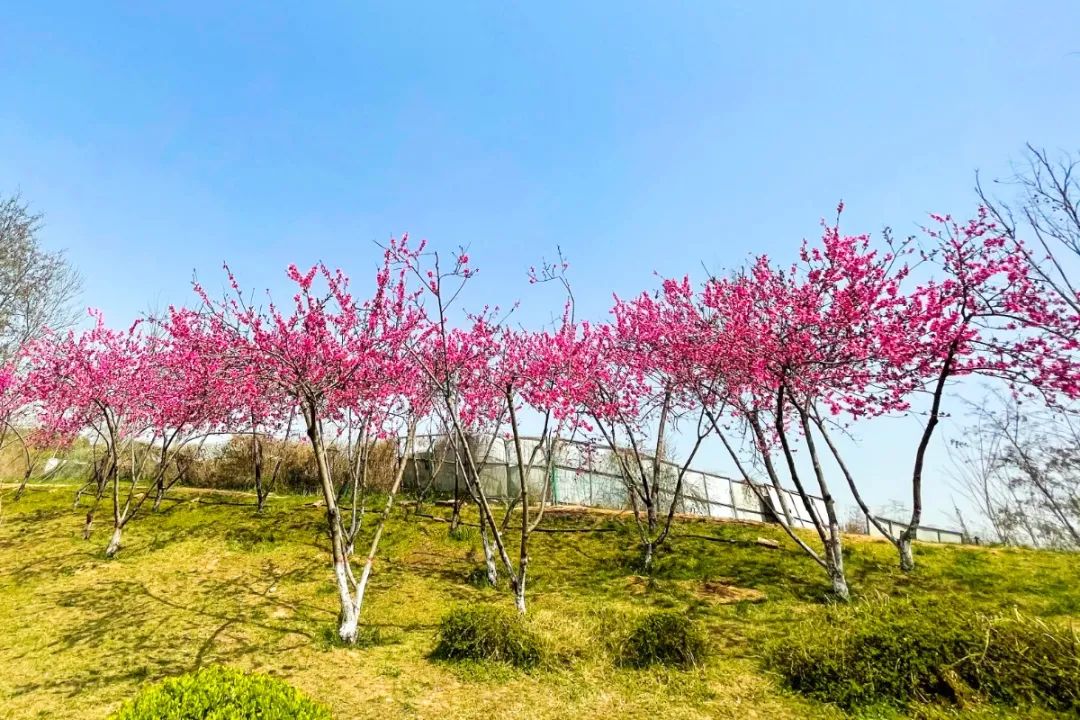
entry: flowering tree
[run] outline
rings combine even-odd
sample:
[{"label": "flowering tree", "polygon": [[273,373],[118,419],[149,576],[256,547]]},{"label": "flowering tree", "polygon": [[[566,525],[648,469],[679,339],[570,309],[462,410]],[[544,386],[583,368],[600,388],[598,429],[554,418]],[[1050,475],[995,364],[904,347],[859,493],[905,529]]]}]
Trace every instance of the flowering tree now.
[{"label": "flowering tree", "polygon": [[976,218],[962,224],[947,216],[931,216],[935,223],[925,231],[935,245],[923,255],[937,276],[915,287],[905,298],[900,321],[892,323],[882,342],[889,368],[916,380],[930,395],[929,415],[915,452],[912,476],[912,512],[907,527],[893,540],[900,554],[901,568],[914,569],[912,545],[923,512],[922,487],[926,452],[941,417],[946,388],[951,378],[972,375],[1003,381],[1013,392],[1040,398],[1052,404],[1080,396],[1080,315],[1061,293],[1041,277],[1030,262],[1031,255],[1016,238],[1001,230],[983,207]]},{"label": "flowering tree", "polygon": [[[467,491],[480,511],[480,533],[484,549],[488,580],[491,585],[497,584],[497,554],[509,574],[511,587],[521,600],[520,610],[524,610],[524,584],[518,593],[518,574],[510,557],[481,480],[481,473],[509,410],[495,373],[499,372],[501,324],[497,319],[498,310],[486,308],[479,313],[468,315],[469,329],[451,328],[450,315],[466,283],[476,272],[469,264],[469,257],[463,250],[455,255],[449,267],[443,267],[438,253],[423,254],[423,243],[416,254],[403,253],[394,242],[386,251],[393,254],[399,267],[421,282],[422,291],[413,298],[415,311],[424,318],[425,328],[411,348],[412,356],[433,390],[434,412],[442,425],[448,429],[457,471],[464,479]],[[484,448],[474,447],[473,438],[489,438]],[[455,496],[454,519],[458,518],[460,506]]]},{"label": "flowering tree", "polygon": [[[233,433],[251,436],[251,455],[257,511],[263,510],[269,489],[263,480],[264,463],[263,438],[276,434],[284,428],[286,440],[291,431],[297,408],[279,388],[269,383],[259,364],[245,361],[244,355],[235,351],[239,337],[251,343],[251,333],[246,326],[225,327],[221,317],[188,308],[170,307],[166,316],[159,321],[161,331],[177,348],[176,357],[184,359],[185,366],[204,376],[204,382],[211,391],[205,399],[196,393],[188,392],[188,403],[209,403],[205,408],[207,431],[203,438],[212,433]],[[272,476],[280,466],[280,457]]]},{"label": "flowering tree", "polygon": [[[151,494],[151,488],[137,493],[139,465],[135,460],[134,442],[149,426],[147,415],[148,380],[153,363],[154,341],[141,334],[139,322],[124,331],[107,328],[101,314],[94,312],[95,327],[79,334],[72,332],[60,337],[48,335],[27,348],[29,368],[26,381],[27,398],[39,404],[43,426],[51,431],[58,442],[70,442],[85,428],[104,442],[106,459],[101,475],[104,483],[112,483],[113,531],[105,554],[112,557],[119,548],[123,529]],[[120,488],[121,456],[125,449],[132,449],[131,483],[123,503]],[[93,519],[92,513],[87,520],[88,527]]]},{"label": "flowering tree", "polygon": [[[98,313],[91,330],[39,338],[25,350],[26,377],[18,379],[15,364],[0,369],[0,421],[15,434],[11,413],[28,402],[38,408],[42,432],[66,442],[85,432],[105,448],[105,460],[95,468],[99,500],[111,485],[114,523],[107,555],[120,548],[122,530],[151,496],[155,507],[187,470],[180,451],[216,432],[250,432],[258,507],[264,502],[262,437],[286,432],[299,417],[312,448],[321,487],[341,612],[339,636],[353,643],[376,553],[422,419],[445,428],[466,495],[477,505],[489,581],[496,585],[501,561],[519,611],[525,612],[531,536],[544,514],[560,441],[582,430],[605,442],[625,483],[646,570],[669,537],[686,475],[706,437],[715,432],[751,488],[798,545],[825,570],[837,598],[848,598],[841,533],[825,453],[830,456],[865,514],[897,548],[902,569],[914,568],[912,545],[921,519],[924,464],[952,380],[973,375],[1002,382],[1017,396],[1038,398],[1052,405],[1080,397],[1080,319],[1067,277],[1042,268],[1009,227],[1001,229],[985,209],[967,224],[936,216],[921,253],[912,240],[875,247],[868,236],[844,236],[834,222],[787,267],[761,255],[732,276],[711,278],[698,290],[685,277],[628,300],[616,298],[609,323],[578,322],[564,262],[531,274],[534,282],[560,281],[569,296],[561,319],[543,331],[512,330],[496,308],[463,315],[462,327],[452,326],[457,300],[474,271],[464,250],[443,268],[438,255],[395,239],[385,248],[370,299],[357,301],[344,274],[322,266],[287,269],[296,291],[287,305],[253,306],[230,271],[231,292],[216,300],[196,283],[201,308],[173,308],[163,317],[122,330],[108,329]],[[832,433],[864,418],[908,412],[919,393],[928,399],[927,419],[913,455],[911,518],[898,536],[872,515]],[[394,477],[360,574],[354,574],[352,558],[365,509],[363,496],[372,449],[380,442],[394,444]],[[510,439],[518,491],[498,523],[480,478],[494,441]],[[791,498],[796,497],[821,546],[797,533]],[[669,435],[686,427],[686,451],[673,463]],[[347,471],[334,477],[330,455],[344,441]],[[545,484],[537,499],[529,477],[543,466]],[[753,482],[749,465],[762,467],[772,486]],[[532,419],[542,429],[532,445],[522,428]],[[517,512],[517,548],[508,530]],[[455,487],[454,527],[461,511]]]},{"label": "flowering tree", "polygon": [[[630,301],[616,300],[611,325],[595,326],[583,325],[574,362],[566,363],[575,369],[561,381],[568,399],[576,400],[582,413],[591,418],[615,460],[627,491],[641,545],[643,567],[649,571],[656,551],[664,546],[681,496],[684,477],[709,431],[703,407],[696,402],[691,381],[695,374],[694,355],[687,350],[682,305],[664,302],[660,295],[644,294]],[[694,429],[690,439],[691,446],[680,463],[669,464],[668,434],[682,422],[689,422]],[[674,478],[664,478],[665,467],[673,467]],[[670,489],[663,486],[665,481],[672,481]]]},{"label": "flowering tree", "polygon": [[[448,429],[458,472],[464,478],[467,491],[479,509],[480,527],[489,583],[497,584],[497,555],[505,569],[518,612],[525,613],[530,538],[543,517],[550,489],[550,477],[562,432],[573,432],[576,413],[563,405],[556,387],[568,368],[566,351],[573,339],[572,303],[568,303],[560,327],[551,332],[530,333],[507,328],[494,307],[467,316],[467,328],[451,328],[450,314],[467,281],[476,273],[464,251],[455,255],[449,267],[443,266],[437,253],[428,253],[423,267],[407,256],[399,259],[423,284],[424,297],[417,297],[417,308],[426,317],[428,330],[413,349],[414,358],[436,392],[435,412],[442,426]],[[496,520],[480,476],[495,440],[505,434],[513,443],[513,462],[518,482],[517,495],[508,505],[501,526]],[[521,424],[521,412],[527,409],[535,414],[541,427],[540,436],[527,451]],[[519,507],[518,559],[515,565],[505,538],[514,509]],[[530,478],[540,464],[546,469],[537,511],[533,514]],[[458,503],[455,497],[455,519],[458,515]]]},{"label": "flowering tree", "polygon": [[[1024,163],[1013,178],[994,182],[1012,186],[1019,191],[1015,203],[994,198],[977,182],[977,191],[980,201],[994,221],[999,232],[1007,238],[1013,250],[1024,256],[1033,275],[1048,293],[1054,294],[1076,314],[1080,314],[1080,279],[1076,275],[1076,260],[1080,258],[1080,157],[1066,152],[1053,157],[1044,149],[1027,144]],[[1023,242],[1024,237],[1030,238],[1030,243]]]},{"label": "flowering tree", "polygon": [[[453,277],[435,270],[436,286],[431,292],[436,299],[435,305],[444,320],[428,325],[431,329],[417,355],[418,362],[438,391],[439,402],[436,411],[441,425],[449,430],[449,440],[455,463],[455,493],[451,532],[459,524],[462,499],[459,494],[458,478],[463,479],[467,494],[480,508],[488,503],[483,491],[481,476],[506,420],[507,406],[491,378],[500,354],[499,339],[503,329],[490,312],[472,318],[470,327],[463,329],[447,329],[445,319],[447,307],[437,302],[442,296],[440,274],[443,280]],[[496,557],[502,538],[497,527],[489,521],[489,513],[480,512],[479,527],[489,585],[496,586],[498,575]]]},{"label": "flowering tree", "polygon": [[292,432],[297,409],[280,390],[265,384],[258,366],[227,367],[229,392],[223,403],[229,412],[226,422],[221,428],[250,435],[251,464],[256,501],[256,511],[261,513],[281,465],[280,455],[270,474],[269,483],[265,479],[265,462],[264,439],[281,434],[286,444]]},{"label": "flowering tree", "polygon": [[[358,303],[351,294],[345,274],[318,264],[305,273],[291,265],[287,275],[298,286],[289,312],[271,303],[265,311],[248,305],[235,278],[229,273],[233,294],[222,301],[213,300],[198,284],[195,288],[203,302],[203,331],[213,337],[207,346],[216,347],[219,361],[230,368],[249,367],[256,370],[255,385],[284,396],[299,409],[311,444],[323,493],[335,577],[341,606],[339,635],[343,642],[354,643],[357,636],[360,610],[382,528],[381,522],[359,582],[355,579],[350,560],[351,546],[337,501],[339,493],[330,469],[326,425],[342,419],[348,409],[373,418],[375,409],[382,423],[373,430],[392,436],[407,427],[406,448],[397,458],[394,486],[383,517],[387,516],[405,467],[405,457],[411,450],[417,419],[426,411],[427,397],[424,383],[418,382],[406,350],[418,329],[420,317],[412,308],[402,272],[394,273],[389,250],[376,277],[374,296]],[[395,245],[395,256],[410,257],[412,252],[404,242]],[[316,288],[316,279],[321,279],[322,292]]]},{"label": "flowering tree", "polygon": [[[86,430],[106,447],[103,467],[94,467],[98,501],[107,485],[112,485],[113,531],[105,555],[112,556],[119,550],[123,530],[152,496],[155,509],[168,489],[183,477],[185,466],[177,465],[173,478],[167,476],[181,449],[194,439],[204,439],[218,407],[219,385],[215,370],[204,355],[171,334],[144,334],[141,320],[125,331],[107,328],[101,315],[94,312],[95,326],[84,333],[46,337],[30,345],[26,353],[29,369],[26,380],[26,398],[38,404],[42,426],[39,432],[65,444]],[[131,455],[127,489],[121,502],[122,456]],[[154,468],[149,484],[139,486],[148,463]],[[95,511],[89,511],[84,535],[88,537]]]},{"label": "flowering tree", "polygon": [[[866,236],[843,236],[835,225],[825,228],[819,248],[804,244],[798,262],[783,270],[764,257],[757,258],[748,271],[729,278],[711,278],[700,295],[701,317],[712,329],[712,338],[702,346],[701,398],[709,405],[719,406],[709,412],[724,445],[742,470],[743,466],[717,420],[724,407],[749,429],[750,443],[783,500],[781,475],[771,456],[778,452],[787,477],[795,487],[825,552],[820,556],[802,541],[796,540],[828,573],[835,596],[845,600],[849,593],[843,565],[841,529],[830,484],[818,453],[815,435],[824,433],[823,414],[868,417],[903,407],[908,386],[903,375],[884,363],[878,341],[886,335],[882,329],[895,316],[900,305],[898,286],[907,270],[896,270],[896,254],[874,252]],[[798,460],[796,444],[803,444],[821,502],[820,507],[804,478],[806,468]],[[783,524],[791,526],[790,510],[783,508]]]},{"label": "flowering tree", "polygon": [[[748,273],[729,279],[712,279],[702,294],[702,317],[718,329],[701,360],[707,382],[702,398],[720,398],[747,423],[769,476],[780,486],[768,449],[777,447],[827,552],[818,559],[829,573],[838,595],[843,595],[840,537],[831,494],[814,439],[817,434],[825,443],[859,505],[873,524],[896,545],[904,570],[915,566],[910,547],[921,519],[923,469],[928,445],[940,418],[948,380],[972,374],[1004,380],[1018,392],[1037,393],[1048,399],[1077,394],[1076,318],[1032,277],[1021,253],[1009,248],[984,213],[964,226],[938,217],[939,228],[927,230],[935,246],[922,253],[919,270],[925,278],[917,284],[905,261],[915,252],[909,242],[877,252],[866,237],[842,237],[835,226],[826,229],[819,248],[804,247],[798,264],[781,273],[765,258],[759,258]],[[905,531],[895,537],[870,511],[828,428],[866,417],[908,411],[914,394],[925,390],[930,396],[929,416],[916,448],[912,480],[913,512]],[[825,518],[821,518],[800,477],[790,433],[793,429],[805,446],[823,501]],[[770,432],[761,426],[767,416]]]},{"label": "flowering tree", "polygon": [[[158,456],[152,482],[155,494],[154,509],[158,508],[167,490],[182,480],[192,460],[181,460],[183,449],[196,442],[196,456],[208,437],[228,426],[231,406],[227,400],[236,387],[231,377],[226,376],[216,356],[199,343],[189,331],[188,312],[171,308],[165,319],[152,321],[160,332],[147,344],[151,359],[146,364],[143,376],[145,418],[152,446],[161,443],[156,449]],[[169,465],[175,465],[174,475],[169,479]]]},{"label": "flowering tree", "polygon": [[[518,495],[509,505],[503,523],[504,532],[515,505],[520,505],[518,566],[511,578],[518,612],[525,613],[525,592],[530,555],[529,544],[531,536],[542,520],[551,493],[551,479],[563,438],[573,439],[581,425],[580,412],[563,404],[558,389],[560,383],[573,369],[576,346],[576,328],[573,320],[572,301],[567,303],[560,325],[551,331],[527,332],[505,332],[502,336],[503,351],[493,377],[495,390],[501,392],[506,406],[514,452],[515,469],[518,480]],[[527,407],[539,418],[541,430],[531,449],[526,452],[518,413]],[[530,482],[536,467],[542,467],[543,484],[536,513],[532,515]]]},{"label": "flowering tree", "polygon": [[[12,437],[21,446],[24,463],[23,476],[14,496],[17,501],[22,495],[33,474],[38,459],[32,451],[33,445],[33,437],[27,437],[19,426],[19,422],[26,419],[26,414],[29,409],[25,389],[25,374],[19,358],[15,359],[0,366],[0,449],[6,447]],[[53,448],[53,457],[59,448]]]}]

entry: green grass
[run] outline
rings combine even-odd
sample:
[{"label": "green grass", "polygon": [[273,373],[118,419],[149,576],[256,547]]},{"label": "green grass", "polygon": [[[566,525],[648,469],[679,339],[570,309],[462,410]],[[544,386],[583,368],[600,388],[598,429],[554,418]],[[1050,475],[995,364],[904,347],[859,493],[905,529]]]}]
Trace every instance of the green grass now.
[{"label": "green grass", "polygon": [[[610,532],[536,534],[530,568],[528,623],[552,654],[538,667],[522,671],[501,663],[457,663],[432,659],[440,623],[450,608],[465,605],[513,606],[503,578],[495,590],[468,580],[483,561],[478,535],[466,532],[450,539],[446,524],[409,517],[399,507],[384,537],[362,616],[361,645],[347,649],[333,641],[336,610],[321,509],[308,505],[312,498],[274,497],[261,517],[246,496],[184,491],[127,526],[122,552],[111,562],[102,556],[109,529],[104,511],[91,541],[81,540],[82,514],[71,508],[72,487],[34,487],[17,503],[4,491],[0,522],[0,707],[3,718],[104,718],[144,685],[215,663],[282,678],[342,718],[437,718],[444,720],[506,716],[537,718],[845,718],[844,711],[786,691],[779,680],[763,669],[761,648],[785,636],[799,620],[824,611],[828,586],[823,574],[778,532],[768,526],[687,522],[678,527],[670,551],[659,555],[652,578],[641,578],[633,528],[626,518],[551,514],[546,527],[606,529]],[[1080,575],[1075,554],[1014,549],[919,546],[917,573],[902,575],[890,545],[852,537],[845,560],[855,592],[915,598],[961,596],[988,613],[1016,608],[1037,618],[1080,618]],[[711,655],[698,668],[632,668],[618,664],[619,641],[643,616],[657,610],[672,610],[692,616],[706,632]],[[930,705],[863,714],[864,718],[1052,718],[1047,712],[980,706],[961,710]],[[754,544],[758,536],[780,540],[779,551]],[[685,534],[708,535],[728,542],[708,542]]]}]

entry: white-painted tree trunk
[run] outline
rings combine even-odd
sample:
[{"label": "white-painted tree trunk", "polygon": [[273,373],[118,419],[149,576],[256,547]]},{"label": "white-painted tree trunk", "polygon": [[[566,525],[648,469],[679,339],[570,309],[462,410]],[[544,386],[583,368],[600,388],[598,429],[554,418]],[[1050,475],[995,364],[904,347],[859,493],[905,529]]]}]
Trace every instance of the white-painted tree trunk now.
[{"label": "white-painted tree trunk", "polygon": [[827,570],[831,583],[834,595],[841,601],[846,602],[850,600],[850,593],[843,564],[842,548],[837,541],[831,541],[825,551]]},{"label": "white-painted tree trunk", "polygon": [[341,611],[339,631],[339,637],[344,644],[355,644],[358,633],[358,622],[359,614],[351,596],[346,565],[342,562],[336,562],[335,567],[335,577],[338,588],[341,605]]},{"label": "white-painted tree trunk", "polygon": [[497,585],[498,576],[496,560],[494,550],[491,542],[488,536],[486,525],[482,518],[480,531],[485,561],[487,576],[489,584],[493,587]]},{"label": "white-painted tree trunk", "polygon": [[913,554],[912,539],[905,533],[901,534],[897,544],[900,556],[900,567],[905,572],[913,571],[915,567],[915,563]]},{"label": "white-painted tree trunk", "polygon": [[523,564],[519,569],[514,585],[514,594],[515,606],[518,613],[524,615],[526,612],[526,604],[525,593],[526,587],[527,565]]},{"label": "white-painted tree trunk", "polygon": [[361,577],[357,586],[356,597],[356,605],[358,609],[362,606],[368,583],[371,575],[372,567],[372,563],[366,563],[362,571]]},{"label": "white-painted tree trunk", "polygon": [[115,526],[111,537],[105,552],[106,556],[110,558],[114,556],[121,547],[122,526]]},{"label": "white-painted tree trunk", "polygon": [[652,567],[654,556],[654,547],[652,541],[648,541],[643,544],[643,567],[645,572],[649,573]]},{"label": "white-painted tree trunk", "polygon": [[358,611],[351,595],[349,559],[345,552],[343,532],[336,502],[336,494],[332,481],[318,418],[312,402],[305,409],[305,417],[308,427],[308,436],[311,441],[327,511],[326,515],[331,542],[331,551],[337,588],[341,607],[340,616],[339,636],[343,643],[352,644],[356,642],[358,623]]}]

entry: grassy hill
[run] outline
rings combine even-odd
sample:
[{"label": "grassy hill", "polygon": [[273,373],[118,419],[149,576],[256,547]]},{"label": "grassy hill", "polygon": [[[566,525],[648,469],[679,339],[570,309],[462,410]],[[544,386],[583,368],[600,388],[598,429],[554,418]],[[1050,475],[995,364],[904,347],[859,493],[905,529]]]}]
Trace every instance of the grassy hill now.
[{"label": "grassy hill", "polygon": [[[108,528],[99,528],[89,543],[81,538],[82,518],[71,506],[72,487],[36,487],[16,503],[7,491],[0,519],[0,716],[6,718],[104,718],[143,684],[213,663],[266,672],[288,681],[344,718],[665,718],[844,718],[844,711],[800,697],[762,667],[762,649],[823,608],[827,585],[823,574],[773,527],[688,520],[678,525],[670,551],[660,556],[651,580],[638,575],[632,527],[624,517],[552,513],[544,525],[554,530],[589,530],[536,534],[531,566],[530,621],[555,649],[553,659],[530,671],[483,663],[453,663],[431,659],[440,619],[455,605],[511,604],[507,591],[480,587],[473,580],[483,559],[475,531],[449,536],[446,524],[397,510],[385,536],[363,613],[362,647],[344,648],[333,642],[336,608],[320,509],[299,497],[274,497],[260,516],[245,496],[180,491],[158,511],[138,518],[125,530],[125,546],[114,561],[102,557]],[[1012,609],[1044,618],[1080,619],[1080,558],[1072,554],[1017,549],[919,546],[917,573],[900,574],[891,545],[852,536],[845,557],[855,592],[867,596],[962,598],[989,612]],[[614,628],[652,608],[671,608],[701,619],[714,654],[696,670],[620,668],[612,660],[610,641]],[[1056,717],[1041,710],[918,705],[908,711],[864,710],[863,717]],[[779,550],[756,544],[760,536],[780,541]]]}]

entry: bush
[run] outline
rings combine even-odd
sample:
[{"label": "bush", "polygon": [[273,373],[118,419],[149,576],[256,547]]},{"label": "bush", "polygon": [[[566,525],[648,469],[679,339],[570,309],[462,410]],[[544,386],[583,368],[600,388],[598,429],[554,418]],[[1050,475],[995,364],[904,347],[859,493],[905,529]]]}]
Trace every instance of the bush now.
[{"label": "bush", "polygon": [[831,607],[819,616],[804,619],[788,637],[766,648],[766,664],[781,675],[790,687],[808,696],[846,708],[879,704],[905,706],[913,702],[946,701],[962,705],[983,698],[1015,704],[1040,704],[1055,710],[1080,710],[1080,646],[1075,629],[1017,615],[989,616],[951,604],[893,600],[864,602],[848,607]]},{"label": "bush", "polygon": [[1013,615],[991,619],[987,624],[985,649],[974,664],[974,682],[988,695],[1011,704],[1040,704],[1057,711],[1080,711],[1080,635],[1075,627],[1067,627],[1014,613]]},{"label": "bush", "polygon": [[707,652],[707,642],[701,628],[682,611],[658,611],[645,616],[635,625],[623,641],[619,650],[619,663],[632,667],[643,667],[658,664],[687,668],[695,666],[704,660]]},{"label": "bush", "polygon": [[210,666],[150,687],[143,691],[111,717],[118,720],[330,720],[329,711],[305,697],[286,683],[264,675],[247,674],[222,666]]},{"label": "bush", "polygon": [[433,654],[437,658],[451,660],[483,660],[505,662],[518,667],[532,667],[542,659],[542,641],[526,624],[521,616],[507,609],[485,606],[476,606],[453,609],[441,622],[438,644]]},{"label": "bush", "polygon": [[469,542],[479,538],[479,533],[476,527],[461,525],[458,526],[449,531],[449,538],[454,541],[459,542]]}]

